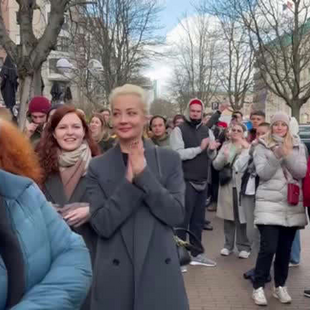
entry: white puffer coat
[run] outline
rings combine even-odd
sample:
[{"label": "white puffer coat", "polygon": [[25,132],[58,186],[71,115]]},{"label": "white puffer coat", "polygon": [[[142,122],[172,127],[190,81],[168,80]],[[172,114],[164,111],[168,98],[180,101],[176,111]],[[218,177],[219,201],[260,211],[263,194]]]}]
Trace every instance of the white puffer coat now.
[{"label": "white puffer coat", "polygon": [[292,153],[287,157],[280,159],[276,157],[271,149],[275,145],[267,145],[265,141],[261,139],[255,150],[254,156],[254,160],[256,171],[260,178],[260,182],[256,195],[255,218],[254,223],[264,225],[278,225],[288,227],[304,227],[307,223],[306,216],[302,201],[302,191],[300,191],[300,203],[296,206],[289,205],[287,201],[287,186],[288,182],[283,171],[283,167],[290,173],[292,178],[298,180],[301,189],[302,180],[306,174],[307,166],[306,155],[304,146],[297,137],[294,140],[294,145]]}]

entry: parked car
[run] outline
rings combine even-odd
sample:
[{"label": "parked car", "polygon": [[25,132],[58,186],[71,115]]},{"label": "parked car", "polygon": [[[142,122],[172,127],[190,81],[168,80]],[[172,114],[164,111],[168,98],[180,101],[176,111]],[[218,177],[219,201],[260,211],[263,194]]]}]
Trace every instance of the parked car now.
[{"label": "parked car", "polygon": [[301,139],[306,145],[308,149],[309,155],[310,153],[310,125],[300,125],[299,128],[299,135]]}]

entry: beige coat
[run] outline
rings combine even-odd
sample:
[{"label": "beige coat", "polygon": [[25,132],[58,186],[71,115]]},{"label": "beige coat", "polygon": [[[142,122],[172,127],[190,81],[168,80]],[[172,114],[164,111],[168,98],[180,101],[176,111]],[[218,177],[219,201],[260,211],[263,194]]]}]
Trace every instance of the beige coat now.
[{"label": "beige coat", "polygon": [[[239,156],[244,155],[250,151],[244,149],[237,157],[234,164],[233,169],[233,178],[228,184],[223,186],[219,186],[218,200],[217,209],[217,216],[222,219],[234,221],[235,220],[234,216],[233,201],[233,183],[235,183],[237,191],[239,197],[241,186],[242,173],[238,172],[239,170],[237,166],[237,160]],[[223,150],[224,148],[222,147],[219,152],[213,163],[214,168],[219,171],[223,169],[227,162],[226,156],[224,154]],[[239,220],[241,224],[247,223],[246,222],[244,210],[240,203],[240,201],[238,198],[238,202]],[[231,145],[230,141],[227,145]]]}]

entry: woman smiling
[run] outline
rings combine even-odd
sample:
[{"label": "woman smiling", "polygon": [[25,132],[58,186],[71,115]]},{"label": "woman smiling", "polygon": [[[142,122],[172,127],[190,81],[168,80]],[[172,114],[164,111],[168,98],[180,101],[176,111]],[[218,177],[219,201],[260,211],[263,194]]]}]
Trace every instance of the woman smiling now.
[{"label": "woman smiling", "polygon": [[[81,113],[71,106],[65,106],[56,110],[50,121],[47,125],[42,139],[36,148],[41,165],[44,171],[44,181],[42,189],[48,201],[50,201],[68,224],[73,230],[82,235],[89,250],[93,262],[94,258],[96,236],[88,223],[89,215],[89,207],[86,189],[86,174],[90,161],[92,157],[100,154],[99,148],[91,137],[85,120]],[[88,309],[87,300],[83,309]]]},{"label": "woman smiling", "polygon": [[109,129],[108,125],[102,115],[98,113],[95,113],[92,117],[89,124],[89,129],[92,135],[92,137],[98,144],[100,148],[102,153],[106,152],[107,151],[114,146],[114,139],[110,137],[109,133]]},{"label": "woman smiling", "polygon": [[[281,112],[277,112],[271,120],[270,129],[268,133],[260,139],[254,154],[254,161],[257,173],[260,178],[259,186],[256,193],[255,216],[254,224],[256,225],[260,233],[260,249],[256,263],[253,295],[254,303],[260,305],[267,305],[267,301],[264,293],[264,286],[269,275],[272,263],[274,259],[274,280],[275,282],[273,296],[278,299],[281,303],[290,303],[292,300],[285,285],[288,275],[290,255],[293,241],[298,228],[304,227],[307,223],[305,210],[302,204],[302,195],[294,194],[301,189],[302,183],[302,179],[306,176],[307,166],[305,147],[297,136],[293,136],[290,132],[290,121],[289,116]],[[294,193],[290,190],[294,188]]]},{"label": "woman smiling", "polygon": [[91,137],[86,123],[83,117],[74,107],[65,106],[56,110],[50,121],[45,129],[44,135],[37,147],[37,151],[41,165],[44,171],[44,178],[43,191],[49,201],[53,203],[57,208],[58,212],[62,215],[70,227],[82,234],[88,246],[92,243],[90,230],[90,226],[86,223],[89,217],[89,206],[86,194],[86,181],[85,177],[89,163],[92,157],[100,153],[98,147]]},{"label": "woman smiling", "polygon": [[185,214],[184,205],[184,193],[185,189],[180,158],[176,152],[163,148],[156,148],[149,142],[142,140],[143,130],[146,123],[146,97],[144,91],[140,87],[132,85],[125,85],[114,90],[110,97],[113,127],[120,143],[101,157],[93,159],[88,170],[88,192],[90,199],[91,216],[90,222],[98,235],[97,254],[94,269],[96,276],[93,283],[92,302],[92,310],[106,309],[121,310],[142,310],[175,309],[182,310],[189,309],[187,298],[179,264],[172,228],[182,223]]}]

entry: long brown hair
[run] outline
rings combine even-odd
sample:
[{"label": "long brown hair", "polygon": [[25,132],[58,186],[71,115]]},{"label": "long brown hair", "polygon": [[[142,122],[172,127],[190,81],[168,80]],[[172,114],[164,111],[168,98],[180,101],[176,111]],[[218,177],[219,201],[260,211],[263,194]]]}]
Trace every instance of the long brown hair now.
[{"label": "long brown hair", "polygon": [[96,141],[98,143],[102,140],[106,141],[107,140],[110,138],[109,132],[109,128],[107,123],[104,118],[100,113],[94,113],[91,118],[89,124],[91,123],[92,119],[96,117],[97,118],[100,120],[101,124],[101,131]]},{"label": "long brown hair", "polygon": [[8,172],[18,175],[27,177],[33,180],[39,185],[41,185],[42,177],[42,170],[40,166],[38,158],[30,142],[18,128],[13,124],[9,122],[4,120],[0,120],[0,168]]},{"label": "long brown hair", "polygon": [[54,136],[55,129],[64,116],[70,113],[73,113],[77,115],[81,121],[85,132],[85,136],[84,140],[88,143],[93,157],[100,154],[100,150],[96,142],[92,138],[88,128],[88,126],[83,115],[76,108],[72,106],[64,106],[57,109],[51,119],[47,124],[45,128],[41,139],[36,148],[36,151],[39,157],[40,164],[44,171],[44,182],[49,174],[59,172],[58,155],[59,146]]}]

